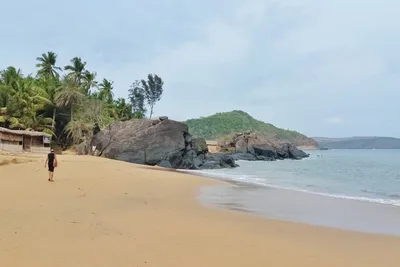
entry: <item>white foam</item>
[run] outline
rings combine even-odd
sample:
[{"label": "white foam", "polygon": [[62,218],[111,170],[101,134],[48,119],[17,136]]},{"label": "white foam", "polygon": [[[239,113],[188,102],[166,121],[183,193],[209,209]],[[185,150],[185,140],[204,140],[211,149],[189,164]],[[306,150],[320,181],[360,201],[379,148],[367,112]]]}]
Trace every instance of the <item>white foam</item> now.
[{"label": "white foam", "polygon": [[353,196],[338,194],[334,194],[319,192],[312,191],[298,188],[281,186],[279,185],[269,184],[265,182],[265,179],[256,176],[250,175],[245,175],[231,174],[218,171],[214,170],[182,170],[185,172],[197,173],[208,177],[213,178],[230,181],[234,181],[251,184],[268,187],[274,188],[294,191],[335,198],[352,200],[359,201],[383,204],[396,206],[400,206],[400,200],[389,199],[377,198],[373,198],[358,196]]}]

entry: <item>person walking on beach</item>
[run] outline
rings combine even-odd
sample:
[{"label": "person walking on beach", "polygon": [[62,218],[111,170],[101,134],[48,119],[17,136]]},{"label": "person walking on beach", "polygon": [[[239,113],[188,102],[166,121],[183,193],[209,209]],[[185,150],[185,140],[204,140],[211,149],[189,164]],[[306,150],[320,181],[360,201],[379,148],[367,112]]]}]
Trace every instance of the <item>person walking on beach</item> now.
[{"label": "person walking on beach", "polygon": [[57,160],[56,156],[54,152],[54,149],[51,149],[50,153],[47,156],[47,158],[45,164],[45,168],[48,167],[49,174],[49,178],[48,181],[53,182],[54,180],[53,181],[54,168],[57,167]]}]

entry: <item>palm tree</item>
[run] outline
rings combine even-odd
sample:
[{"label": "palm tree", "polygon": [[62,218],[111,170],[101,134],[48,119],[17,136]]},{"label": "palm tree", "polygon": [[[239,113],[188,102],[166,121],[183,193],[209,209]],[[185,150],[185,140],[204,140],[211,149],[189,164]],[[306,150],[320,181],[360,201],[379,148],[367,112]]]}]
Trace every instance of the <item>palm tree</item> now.
[{"label": "palm tree", "polygon": [[52,118],[47,117],[42,114],[39,115],[38,111],[43,108],[44,103],[40,102],[32,101],[24,111],[24,115],[21,119],[13,120],[14,128],[16,127],[23,128],[27,130],[44,131],[50,134],[54,135],[53,127],[54,123]]},{"label": "palm tree", "polygon": [[38,67],[39,69],[37,73],[39,75],[37,76],[47,79],[59,78],[59,75],[57,71],[62,71],[62,69],[61,68],[56,66],[57,54],[51,51],[48,52],[42,54],[41,57],[37,57],[36,60],[40,62],[36,64],[37,69]]},{"label": "palm tree", "polygon": [[81,84],[81,80],[85,70],[85,67],[87,63],[82,61],[82,59],[78,57],[74,57],[70,62],[71,62],[71,65],[68,65],[63,68],[67,71],[68,71],[70,76],[74,77],[75,84],[76,83],[79,87]]},{"label": "palm tree", "polygon": [[97,81],[95,80],[98,73],[94,72],[85,71],[83,75],[83,81],[82,85],[83,87],[83,91],[85,95],[89,95],[91,94],[90,89],[96,87],[97,85]]},{"label": "palm tree", "polygon": [[114,102],[114,106],[116,110],[118,117],[121,120],[127,120],[132,118],[133,117],[132,110],[132,105],[127,103],[126,102],[125,98],[119,98]]},{"label": "palm tree", "polygon": [[65,128],[65,132],[67,133],[67,137],[72,139],[73,143],[77,144],[90,138],[92,131],[93,127],[93,123],[89,123],[79,120],[71,120],[67,125]]},{"label": "palm tree", "polygon": [[109,104],[112,104],[114,95],[112,91],[113,89],[113,81],[110,81],[104,78],[101,84],[99,84],[99,93],[98,95],[99,99]]},{"label": "palm tree", "polygon": [[58,106],[63,107],[69,107],[70,111],[70,119],[72,122],[73,118],[73,113],[74,105],[81,104],[84,98],[84,96],[77,85],[76,86],[75,80],[74,78],[69,76],[65,76],[63,81],[60,87],[59,88],[55,98],[55,100]]},{"label": "palm tree", "polygon": [[7,112],[7,107],[0,107],[0,125],[4,126],[2,127],[7,127],[6,125],[8,121],[9,123],[9,116]]}]

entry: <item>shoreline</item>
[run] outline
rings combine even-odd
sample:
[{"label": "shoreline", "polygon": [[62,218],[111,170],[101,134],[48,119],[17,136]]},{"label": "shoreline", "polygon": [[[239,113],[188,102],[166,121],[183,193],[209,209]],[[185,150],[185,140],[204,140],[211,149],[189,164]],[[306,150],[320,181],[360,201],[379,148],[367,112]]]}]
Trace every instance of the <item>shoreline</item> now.
[{"label": "shoreline", "polygon": [[317,227],[361,233],[400,237],[400,207],[391,205],[347,199],[336,198],[322,195],[316,195],[303,192],[277,188],[260,186],[238,182],[234,182],[230,185],[206,186],[202,187],[200,194],[199,199],[204,205],[219,208],[239,211],[253,214],[261,218],[304,224]]},{"label": "shoreline", "polygon": [[[215,207],[227,210],[232,210],[256,215],[261,218],[306,224],[312,226],[369,234],[393,236],[400,237],[400,206],[396,204],[384,203],[345,196],[345,197],[322,193],[287,188],[276,186],[262,185],[244,181],[239,181],[207,173],[184,171],[181,172],[222,182],[212,186],[203,186],[200,191],[198,198],[201,203],[209,207]],[[261,203],[272,203],[265,206]],[[337,221],[337,217],[343,218]]]},{"label": "shoreline", "polygon": [[55,175],[55,183],[48,183],[41,157],[34,162],[0,166],[0,261],[3,265],[14,266],[48,267],[53,266],[67,267],[72,266],[216,266],[291,266],[391,266],[400,265],[400,257],[396,248],[400,247],[400,238],[388,236],[359,233],[263,218],[256,215],[204,206],[197,197],[202,187],[227,185],[220,181],[179,172],[93,157],[61,155]]},{"label": "shoreline", "polygon": [[398,200],[386,198],[374,198],[362,196],[356,196],[340,194],[336,194],[330,193],[313,191],[300,188],[294,188],[270,184],[265,184],[235,180],[230,178],[227,178],[222,175],[217,173],[213,174],[211,172],[207,173],[201,171],[195,170],[176,170],[191,175],[203,177],[219,181],[223,183],[231,184],[241,186],[250,186],[258,188],[273,189],[301,193],[321,196],[322,197],[332,198],[342,200],[355,201],[365,203],[369,203],[383,205],[387,205],[396,207],[400,207],[400,197]]}]

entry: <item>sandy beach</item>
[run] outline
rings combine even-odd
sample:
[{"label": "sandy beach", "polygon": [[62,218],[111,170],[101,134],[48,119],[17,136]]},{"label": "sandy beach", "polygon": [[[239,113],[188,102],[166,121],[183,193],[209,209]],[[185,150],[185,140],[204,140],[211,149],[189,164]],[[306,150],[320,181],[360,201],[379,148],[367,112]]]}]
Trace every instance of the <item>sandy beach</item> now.
[{"label": "sandy beach", "polygon": [[400,238],[388,236],[367,234],[265,219],[249,214],[203,206],[195,199],[201,186],[216,184],[216,181],[191,175],[94,157],[65,155],[59,156],[59,166],[56,170],[53,183],[47,182],[47,171],[44,167],[44,156],[20,156],[13,161],[14,156],[0,156],[0,186],[0,266],[20,267],[111,267],[162,266],[169,267],[186,266],[197,267],[292,266],[323,267],[334,266],[400,266]]}]

